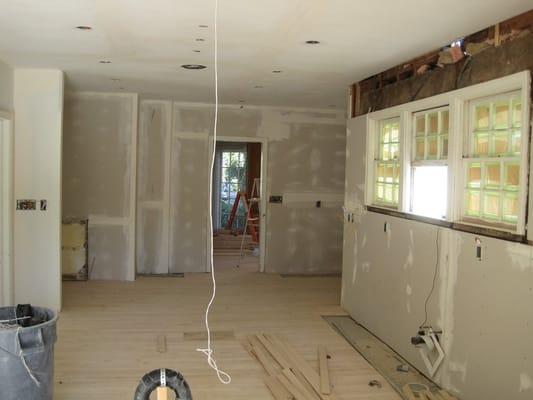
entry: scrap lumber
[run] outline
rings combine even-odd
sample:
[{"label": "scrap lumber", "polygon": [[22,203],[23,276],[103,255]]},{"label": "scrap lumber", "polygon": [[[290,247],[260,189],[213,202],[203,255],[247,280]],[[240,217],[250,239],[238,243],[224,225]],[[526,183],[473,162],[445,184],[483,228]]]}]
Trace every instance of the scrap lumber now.
[{"label": "scrap lumber", "polygon": [[319,371],[320,377],[320,385],[322,394],[330,395],[331,391],[331,386],[328,367],[327,354],[327,350],[325,346],[319,346],[318,349]]},{"label": "scrap lumber", "polygon": [[283,374],[292,385],[295,390],[295,393],[299,393],[295,397],[299,400],[299,399],[306,400],[315,400],[318,398],[314,394],[310,392],[304,387],[303,382],[298,379],[291,369],[284,369],[282,372]]},{"label": "scrap lumber", "polygon": [[159,335],[157,338],[157,351],[160,353],[165,353],[167,350],[166,336],[164,335]]},{"label": "scrap lumber", "polygon": [[264,379],[265,384],[275,399],[276,400],[293,400],[294,396],[286,389],[276,377],[270,376]]},{"label": "scrap lumber", "polygon": [[309,364],[309,363],[281,338],[279,336],[265,335],[271,342],[283,349],[296,369],[300,371],[322,400],[338,400],[338,398],[333,392],[329,395],[322,394],[320,388],[320,378],[318,374]]},{"label": "scrap lumber", "polygon": [[[250,355],[258,361],[269,376],[265,379],[265,383],[275,400],[340,400],[332,391],[327,366],[327,350],[323,345],[319,349],[319,365],[321,354],[323,358],[321,369],[326,369],[320,374],[281,337],[267,334],[248,335],[242,344]],[[324,392],[321,391],[324,384]]]},{"label": "scrap lumber", "polygon": [[283,347],[276,346],[263,335],[259,334],[255,336],[263,345],[273,357],[281,366],[284,369],[288,369],[291,367],[291,363],[283,352]]}]

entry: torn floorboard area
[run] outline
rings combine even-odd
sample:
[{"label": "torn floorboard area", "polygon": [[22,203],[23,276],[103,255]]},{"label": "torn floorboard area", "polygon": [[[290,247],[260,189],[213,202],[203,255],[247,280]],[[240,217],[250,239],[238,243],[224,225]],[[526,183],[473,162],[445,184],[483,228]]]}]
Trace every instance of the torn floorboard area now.
[{"label": "torn floorboard area", "polygon": [[342,336],[389,382],[392,387],[407,400],[426,399],[434,399],[438,400],[443,399],[455,399],[450,395],[442,390],[439,386],[427,378],[398,354],[384,343],[355,321],[350,316],[324,316],[323,318]]},{"label": "torn floorboard area", "polygon": [[[261,364],[269,376],[265,380],[265,384],[270,391],[273,397],[277,400],[341,400],[333,391],[329,378],[329,373],[327,369],[327,362],[320,362],[319,373],[284,339],[278,335],[260,334],[250,335],[243,341],[243,345],[250,355]],[[319,356],[326,357],[327,353],[324,346],[319,346]]]}]

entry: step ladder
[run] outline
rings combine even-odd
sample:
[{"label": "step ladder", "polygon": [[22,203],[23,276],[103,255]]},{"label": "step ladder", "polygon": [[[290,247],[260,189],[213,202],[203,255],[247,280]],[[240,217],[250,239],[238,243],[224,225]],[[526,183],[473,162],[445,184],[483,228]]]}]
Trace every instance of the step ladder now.
[{"label": "step ladder", "polygon": [[[255,178],[249,198],[247,193],[243,191],[238,192],[231,211],[226,228],[226,229],[231,231],[236,217],[240,202],[242,201],[245,209],[246,220],[245,223],[245,227],[243,231],[243,238],[246,233],[250,234],[254,243],[259,243],[260,206],[260,196],[259,192],[260,182],[260,178]],[[257,214],[254,214],[253,209],[255,205],[257,208]]]}]

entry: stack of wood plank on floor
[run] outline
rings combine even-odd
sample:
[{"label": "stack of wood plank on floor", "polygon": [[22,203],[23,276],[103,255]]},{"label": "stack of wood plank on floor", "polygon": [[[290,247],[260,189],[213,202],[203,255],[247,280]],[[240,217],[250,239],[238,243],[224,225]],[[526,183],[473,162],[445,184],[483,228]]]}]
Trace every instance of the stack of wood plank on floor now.
[{"label": "stack of wood plank on floor", "polygon": [[436,391],[437,392],[432,392],[427,389],[417,390],[416,387],[421,385],[412,384],[414,385],[407,384],[403,388],[403,393],[406,399],[407,400],[458,400],[446,392],[442,390]]},{"label": "stack of wood plank on floor", "polygon": [[[232,233],[231,231],[227,230],[219,230],[214,233],[213,242],[214,255],[239,255],[243,238],[241,234]],[[255,246],[252,242],[252,239],[250,235],[245,235],[243,249],[245,254],[251,254]]]},{"label": "stack of wood plank on floor", "polygon": [[328,372],[327,349],[323,346],[318,347],[319,370],[318,372],[280,336],[261,333],[248,336],[243,344],[246,349],[263,367],[268,375],[264,382],[275,400],[341,400],[333,391]]}]

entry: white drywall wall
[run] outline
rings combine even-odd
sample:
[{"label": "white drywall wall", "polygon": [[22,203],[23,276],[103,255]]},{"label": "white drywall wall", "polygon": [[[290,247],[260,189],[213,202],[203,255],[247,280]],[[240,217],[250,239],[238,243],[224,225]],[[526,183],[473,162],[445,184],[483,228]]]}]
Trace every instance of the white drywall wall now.
[{"label": "white drywall wall", "polygon": [[47,211],[15,211],[14,222],[14,253],[15,303],[28,303],[60,310],[61,302],[61,181],[63,92],[63,74],[60,70],[16,69],[14,76],[14,104],[15,112],[14,191],[15,199],[24,199],[47,200]]},{"label": "white drywall wall", "polygon": [[69,95],[65,100],[64,155],[63,205],[62,216],[66,219],[88,219],[89,223],[89,279],[110,280],[135,280],[135,241],[136,179],[137,95],[122,93],[78,93]]},{"label": "white drywall wall", "polygon": [[0,110],[9,111],[13,111],[13,70],[11,67],[0,60]]}]

